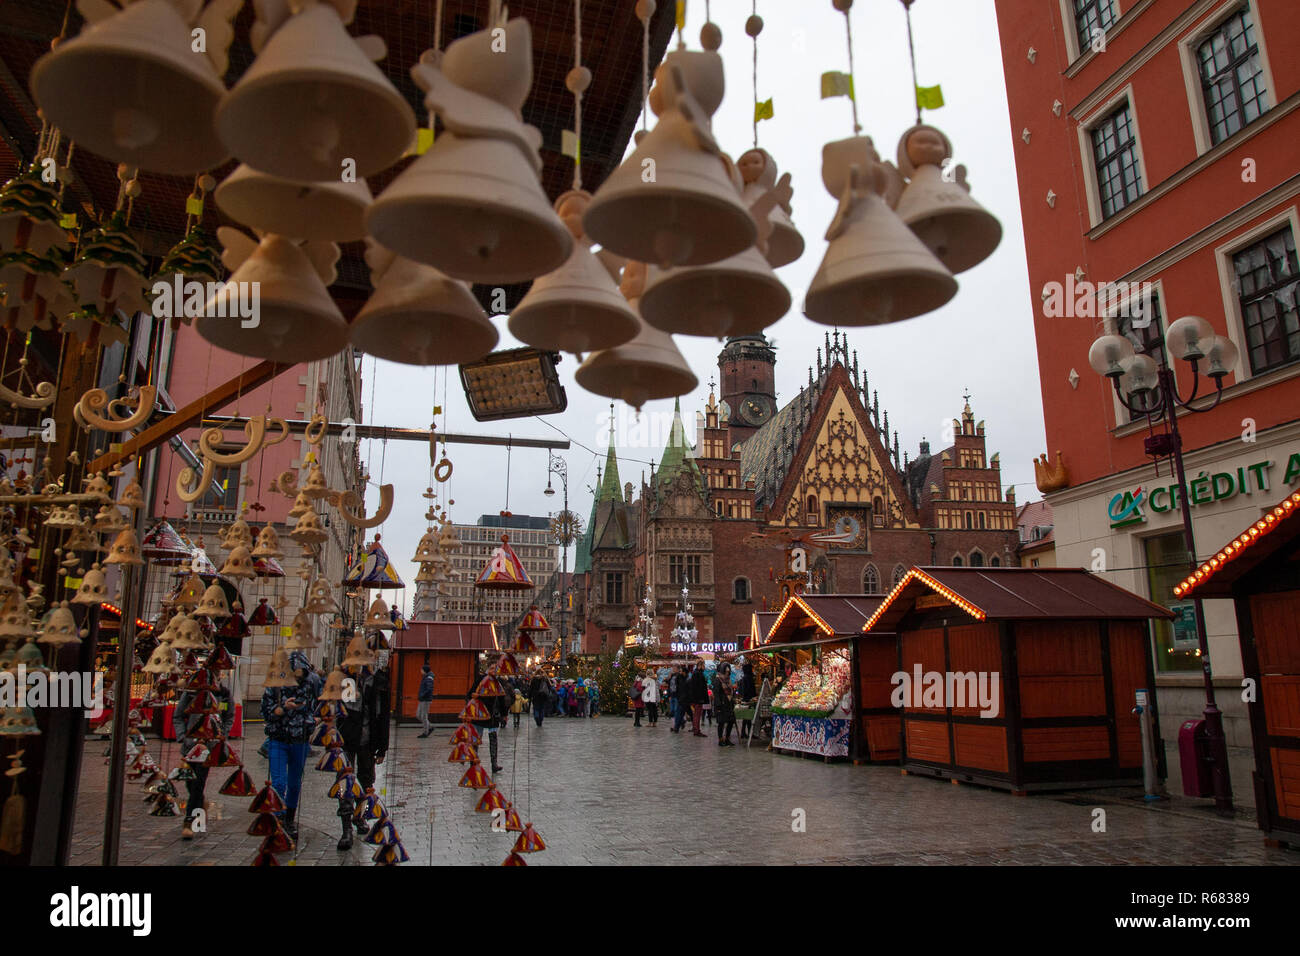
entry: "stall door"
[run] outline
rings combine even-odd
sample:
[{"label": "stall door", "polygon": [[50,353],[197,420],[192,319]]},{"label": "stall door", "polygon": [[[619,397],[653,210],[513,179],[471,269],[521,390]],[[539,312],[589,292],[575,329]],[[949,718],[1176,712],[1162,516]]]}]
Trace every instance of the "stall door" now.
[{"label": "stall door", "polygon": [[1253,634],[1259,673],[1259,706],[1263,715],[1264,735],[1263,744],[1267,751],[1275,809],[1283,829],[1300,830],[1300,591],[1256,594],[1250,598]]}]

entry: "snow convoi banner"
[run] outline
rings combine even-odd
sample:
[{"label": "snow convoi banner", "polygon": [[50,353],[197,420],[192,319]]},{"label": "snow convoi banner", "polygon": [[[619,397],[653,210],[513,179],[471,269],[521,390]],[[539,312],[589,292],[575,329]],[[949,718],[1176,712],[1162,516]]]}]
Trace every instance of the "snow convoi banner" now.
[{"label": "snow convoi banner", "polygon": [[814,718],[773,714],[772,746],[776,748],[816,754],[821,756],[848,757],[850,719]]}]

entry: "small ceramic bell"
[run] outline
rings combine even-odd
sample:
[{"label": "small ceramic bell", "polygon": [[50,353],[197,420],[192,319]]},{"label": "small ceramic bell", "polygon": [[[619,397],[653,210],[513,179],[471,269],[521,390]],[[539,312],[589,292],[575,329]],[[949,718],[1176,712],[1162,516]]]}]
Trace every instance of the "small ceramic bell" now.
[{"label": "small ceramic bell", "polygon": [[423,535],[418,544],[412,561],[418,563],[426,563],[431,561],[440,554],[440,551],[437,534],[431,530]]},{"label": "small ceramic bell", "polygon": [[44,620],[38,642],[58,646],[73,643],[79,643],[86,632],[78,630],[75,620],[67,601],[53,607]]},{"label": "small ceramic bell", "polygon": [[125,518],[117,506],[105,504],[96,515],[93,524],[94,530],[99,533],[117,533],[129,526]]},{"label": "small ceramic bell", "polygon": [[311,499],[304,493],[299,491],[296,496],[292,507],[287,515],[290,518],[297,519],[307,512],[312,510],[312,506]]},{"label": "small ceramic bell", "polygon": [[170,646],[176,651],[194,651],[207,649],[209,644],[198,621],[187,615],[180,615],[180,621],[177,627],[177,636]]},{"label": "small ceramic bell", "polygon": [[168,644],[160,643],[154,650],[142,669],[146,673],[158,675],[170,675],[180,673],[176,661],[176,654]]},{"label": "small ceramic bell", "polygon": [[218,583],[213,583],[204,593],[194,612],[196,615],[216,619],[227,619],[231,614],[223,588]]},{"label": "small ceramic bell", "polygon": [[663,332],[721,338],[756,334],[781,319],[791,307],[791,296],[757,248],[752,246],[738,254],[708,265],[660,270],[651,266],[645,290],[640,302],[640,313],[645,322]]},{"label": "small ceramic bell", "polygon": [[251,553],[252,558],[279,558],[284,554],[280,547],[277,532],[272,524],[268,524],[259,531],[256,544]]},{"label": "small ceramic bell", "polygon": [[329,492],[329,488],[319,463],[313,463],[309,471],[308,476],[301,489],[301,493],[311,500],[318,500],[325,497]]},{"label": "small ceramic bell", "polygon": [[191,611],[198,606],[206,590],[202,579],[197,573],[191,573],[182,585],[175,597],[169,602],[171,606]]},{"label": "small ceramic bell", "polygon": [[368,647],[364,638],[361,634],[356,634],[350,641],[347,647],[347,653],[341,665],[346,668],[357,667],[371,667],[375,662],[375,656]]},{"label": "small ceramic bell", "polygon": [[241,546],[249,547],[253,544],[250,526],[242,517],[238,517],[221,535],[222,547],[228,550],[232,550],[236,547]]},{"label": "small ceramic bell", "polygon": [[217,206],[232,219],[262,233],[273,233],[293,238],[342,242],[355,241],[365,238],[365,212],[373,198],[365,180],[343,181],[337,178],[320,182],[307,182],[285,179],[261,172],[245,164],[238,167],[217,186],[214,196]]},{"label": "small ceramic bell", "polygon": [[318,577],[313,581],[308,590],[307,601],[302,610],[309,614],[333,614],[338,612],[339,608],[332,595],[332,590],[328,582],[323,578]]},{"label": "small ceramic bell", "polygon": [[372,629],[387,630],[392,630],[394,626],[387,603],[381,598],[376,598],[369,608],[364,623],[364,627]]},{"label": "small ceramic bell", "polygon": [[298,681],[291,668],[287,650],[281,649],[274,652],[264,684],[264,688],[293,687],[297,686]]},{"label": "small ceramic bell", "polygon": [[320,641],[313,631],[309,614],[300,611],[295,616],[291,624],[291,634],[285,645],[286,649],[293,650],[307,650],[320,646]]},{"label": "small ceramic bell", "polygon": [[328,536],[320,524],[319,517],[314,511],[309,510],[298,518],[296,525],[289,535],[291,539],[300,544],[307,545],[320,543],[326,540]]},{"label": "small ceramic bell", "polygon": [[[660,120],[603,184],[583,217],[586,234],[607,249],[634,261],[655,263],[663,267],[707,264],[738,254],[756,242],[756,225],[733,188],[711,128],[711,117],[722,101],[725,85],[722,59],[716,52],[679,50],[669,53],[657,69],[649,104]],[[644,179],[647,168],[654,171],[653,182]]]},{"label": "small ceramic bell", "polygon": [[256,576],[253,560],[248,547],[244,545],[238,545],[229,554],[219,573],[224,576],[239,579],[250,579]]},{"label": "small ceramic bell", "polygon": [[144,506],[143,490],[138,481],[132,480],[125,489],[121,498],[117,503],[121,507],[130,509],[134,511]]},{"label": "small ceramic bell", "polygon": [[108,597],[105,574],[96,562],[84,576],[75,596],[71,599],[71,603],[86,605],[97,604],[106,601]]},{"label": "small ceramic bell", "polygon": [[138,540],[134,529],[125,529],[118,534],[104,563],[131,566],[138,566],[143,564],[140,552]]},{"label": "small ceramic bell", "polygon": [[323,701],[342,701],[344,696],[344,683],[346,675],[336,666],[327,677],[319,698]]},{"label": "small ceramic bell", "polygon": [[257,57],[218,106],[215,118],[216,131],[230,152],[257,169],[281,177],[309,182],[335,180],[348,171],[358,179],[377,173],[395,163],[415,134],[415,112],[373,62],[385,55],[384,41],[377,37],[353,38],[343,27],[351,21],[355,3],[335,1],[303,3],[258,3],[251,37]]},{"label": "small ceramic bell", "polygon": [[249,625],[255,627],[272,627],[278,625],[278,617],[266,598],[261,598],[257,607],[248,620]]},{"label": "small ceramic bell", "polygon": [[829,192],[839,200],[839,207],[826,235],[830,243],[805,299],[805,313],[812,321],[841,327],[890,323],[918,316],[941,307],[955,296],[958,284],[949,271],[904,224],[882,198],[888,187],[888,176],[867,136],[827,143],[823,149],[823,180]]},{"label": "small ceramic bell", "polygon": [[971,268],[991,255],[1000,243],[1002,228],[998,220],[971,197],[964,166],[956,166],[951,181],[945,177],[944,166],[952,159],[952,146],[946,135],[933,126],[918,125],[903,134],[897,150],[898,169],[909,181],[894,210],[930,250],[954,274]]}]

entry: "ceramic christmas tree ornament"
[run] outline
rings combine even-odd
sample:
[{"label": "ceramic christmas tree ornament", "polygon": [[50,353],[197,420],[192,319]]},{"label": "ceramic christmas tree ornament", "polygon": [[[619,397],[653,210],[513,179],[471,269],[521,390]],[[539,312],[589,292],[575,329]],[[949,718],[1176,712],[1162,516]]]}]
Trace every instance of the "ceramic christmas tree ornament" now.
[{"label": "ceramic christmas tree ornament", "polygon": [[[83,148],[117,162],[167,174],[195,173],[221,164],[229,154],[213,130],[213,114],[225,91],[221,78],[227,70],[227,50],[234,33],[230,24],[240,8],[242,0],[140,0],[112,3],[83,0],[77,4],[87,23],[77,37],[59,43],[33,66],[29,85],[45,119]],[[195,35],[204,37],[203,49],[195,52]]]},{"label": "ceramic christmas tree ornament", "polygon": [[465,282],[450,278],[432,266],[401,257],[371,241],[365,253],[375,290],[352,324],[350,334],[353,347],[368,354],[409,365],[446,365],[474,362],[488,354],[499,341],[499,334]]},{"label": "ceramic christmas tree ornament", "polygon": [[505,284],[536,278],[560,267],[571,253],[573,239],[552,209],[541,186],[540,132],[522,121],[520,110],[532,86],[532,37],[527,20],[516,18],[458,39],[441,54],[428,50],[411,72],[417,84],[426,92],[426,107],[443,121],[434,146],[403,172],[372,204],[366,222],[372,237],[397,254],[432,266],[449,276],[471,282]]},{"label": "ceramic christmas tree ornament", "polygon": [[956,279],[895,214],[884,199],[891,178],[868,137],[859,136],[826,144],[823,149],[823,181],[831,195],[839,200],[838,210],[825,236],[830,243],[805,299],[805,312],[812,321],[841,327],[880,324],[899,321],[933,311],[948,302],[957,293]]},{"label": "ceramic christmas tree ornament", "polygon": [[[790,200],[784,193],[771,207],[767,217],[771,227],[771,233],[767,240],[766,260],[774,269],[795,262],[804,252],[805,242],[790,218]],[[778,170],[774,160],[766,150],[756,147],[740,155],[736,163],[744,184],[742,200],[750,209],[766,194],[777,188]],[[781,179],[789,186],[788,174]]]},{"label": "ceramic christmas tree ornament", "polygon": [[511,314],[508,324],[511,333],[521,341],[540,349],[578,353],[617,346],[631,340],[639,329],[637,317],[620,294],[613,278],[591,250],[591,243],[582,232],[582,217],[592,198],[585,190],[569,190],[556,200],[555,209],[575,240],[570,256],[559,269],[537,279],[528,293]]},{"label": "ceramic christmas tree ornament", "polygon": [[[174,288],[178,277],[181,282],[196,282],[204,284],[224,282],[226,271],[221,260],[221,248],[214,235],[203,228],[200,217],[194,217],[193,223],[181,240],[166,253],[154,277],[155,282],[161,281]],[[171,328],[175,330],[191,322],[194,316],[189,314],[183,309],[173,309],[170,319]]]},{"label": "ceramic christmas tree ornament", "polygon": [[990,256],[1000,243],[1002,228],[998,220],[971,197],[964,166],[951,167],[953,147],[947,136],[935,127],[918,124],[903,134],[897,150],[898,170],[909,180],[895,208],[897,214],[952,273],[961,273]]},{"label": "ceramic christmas tree ornament", "polygon": [[299,243],[271,233],[256,242],[240,231],[225,226],[217,231],[225,249],[223,260],[233,272],[229,280],[205,306],[205,314],[194,322],[199,335],[214,345],[236,354],[295,363],[313,361],[334,355],[346,345],[347,324],[325,287],[334,282],[339,251],[334,243]]},{"label": "ceramic christmas tree ornament", "polygon": [[[680,396],[692,391],[699,382],[668,333],[661,331],[637,316],[642,324],[636,337],[623,345],[591,353],[575,373],[575,380],[586,390],[605,397],[619,399],[638,409],[648,400]],[[646,285],[646,266],[639,262],[628,262],[624,269],[621,290],[635,311],[637,307]]]},{"label": "ceramic christmas tree ornament", "polygon": [[311,183],[339,180],[345,175],[360,179],[377,173],[396,162],[415,136],[415,112],[374,63],[387,53],[380,37],[351,37],[344,28],[352,19],[357,0],[296,0],[258,3],[251,38],[256,59],[216,108],[215,127],[229,152],[256,169],[274,176]]},{"label": "ceramic christmas tree ornament", "polygon": [[261,233],[272,233],[298,239],[344,242],[362,240],[365,236],[365,213],[373,198],[365,180],[343,181],[337,177],[321,182],[305,182],[282,178],[261,172],[246,164],[238,167],[215,189],[214,198],[221,211],[234,220]]},{"label": "ceramic christmas tree ornament", "polygon": [[[648,101],[659,122],[600,187],[584,216],[585,233],[604,247],[626,258],[665,267],[708,264],[736,255],[754,244],[757,234],[755,224],[733,188],[720,149],[712,133],[711,117],[722,101],[725,85],[722,59],[716,52],[677,50],[668,54],[655,72],[655,84]],[[653,182],[646,179],[648,169],[654,170]]]},{"label": "ceramic christmas tree ornament", "polygon": [[118,210],[101,226],[90,231],[78,244],[76,260],[64,271],[64,279],[72,288],[78,309],[63,318],[60,326],[63,331],[74,334],[83,342],[126,343],[126,332],[120,312],[129,315],[149,310],[148,262],[132,234],[128,231],[125,214]]}]

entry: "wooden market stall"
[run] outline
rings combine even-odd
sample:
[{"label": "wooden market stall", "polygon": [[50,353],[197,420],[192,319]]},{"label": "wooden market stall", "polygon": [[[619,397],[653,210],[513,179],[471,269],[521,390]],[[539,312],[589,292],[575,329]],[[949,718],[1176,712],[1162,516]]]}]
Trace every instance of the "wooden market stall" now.
[{"label": "wooden market stall", "polygon": [[793,595],[769,629],[763,649],[781,655],[798,668],[790,679],[797,679],[803,671],[821,670],[823,682],[830,680],[822,663],[828,654],[848,658],[844,690],[851,710],[844,712],[840,701],[828,717],[818,718],[798,707],[782,707],[778,698],[773,711],[773,749],[817,753],[825,757],[844,756],[856,761],[897,761],[899,754],[900,716],[890,704],[890,677],[897,668],[897,650],[889,635],[863,636],[863,625],[879,607],[883,597],[866,595]]},{"label": "wooden market stall", "polygon": [[[1142,743],[1139,721],[1133,711],[1137,689],[1148,689],[1152,708],[1156,705],[1148,619],[1171,616],[1171,612],[1079,568],[913,568],[863,626],[866,634],[897,635],[898,671],[909,678],[897,686],[902,718],[901,757],[905,770],[1010,789],[1014,792],[1126,784],[1142,780]],[[1157,776],[1165,777],[1164,749],[1157,747]]]},{"label": "wooden market stall", "polygon": [[443,622],[411,621],[406,628],[392,634],[392,712],[397,719],[415,719],[417,711],[417,694],[424,664],[430,664],[435,678],[434,698],[429,712],[430,720],[455,721],[481,676],[480,654],[499,649],[494,623]]},{"label": "wooden market stall", "polygon": [[1258,823],[1268,838],[1300,847],[1300,492],[1294,492],[1225,546],[1174,589],[1178,598],[1233,598],[1235,607],[1244,674],[1257,690],[1255,701],[1248,703],[1256,764],[1253,777]]}]

